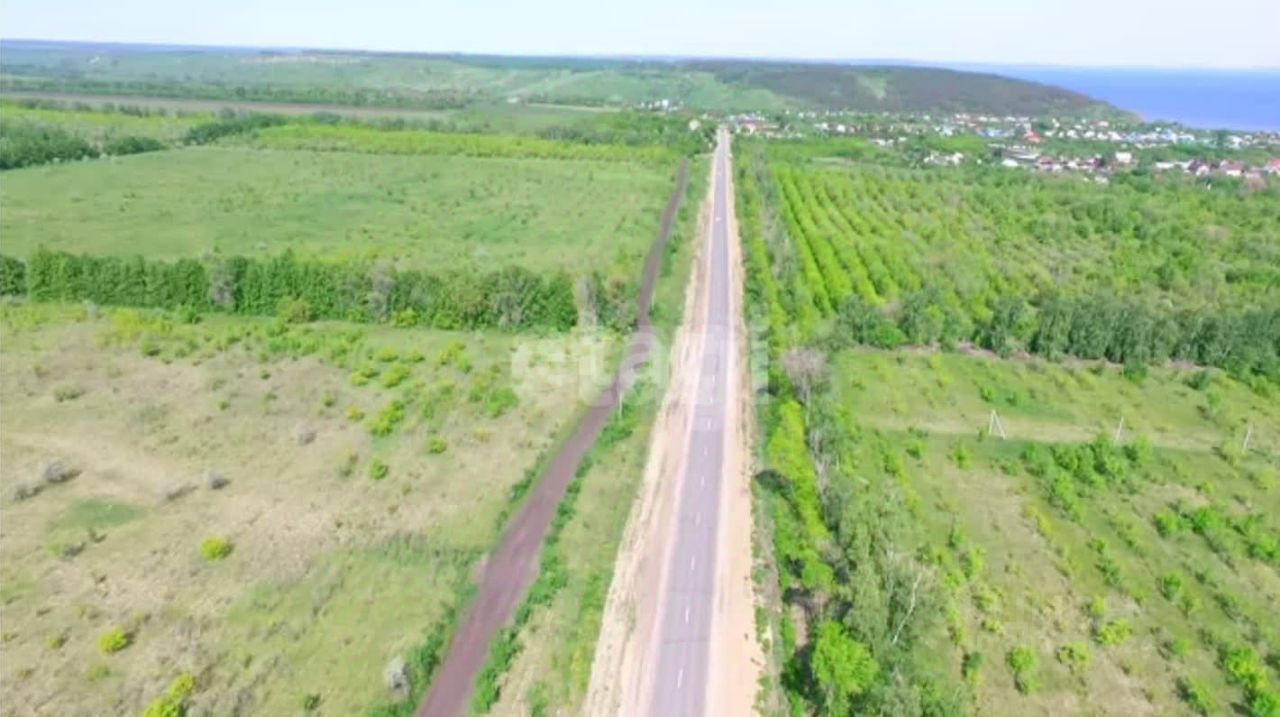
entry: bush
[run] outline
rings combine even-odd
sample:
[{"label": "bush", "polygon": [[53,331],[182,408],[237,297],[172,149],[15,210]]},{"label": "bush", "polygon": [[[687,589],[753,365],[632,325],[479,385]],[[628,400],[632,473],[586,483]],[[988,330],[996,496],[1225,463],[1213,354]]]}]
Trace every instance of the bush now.
[{"label": "bush", "polygon": [[1127,621],[1118,619],[1099,626],[1095,629],[1095,637],[1099,644],[1109,647],[1121,644],[1129,638],[1132,632],[1131,628]]},{"label": "bush", "polygon": [[966,682],[976,687],[981,683],[981,669],[983,661],[983,657],[981,653],[977,652],[966,652],[962,659],[962,675]]},{"label": "bush", "polygon": [[188,699],[195,689],[195,681],[193,676],[187,672],[175,677],[170,684],[165,694],[155,699],[144,711],[142,717],[183,717],[186,713]]},{"label": "bush", "polygon": [[447,449],[447,445],[443,438],[436,436],[432,436],[427,443],[427,451],[431,454],[443,454]]},{"label": "bush", "polygon": [[1086,643],[1079,641],[1060,646],[1056,653],[1057,660],[1068,668],[1073,674],[1080,675],[1088,668],[1090,661],[1090,653]]},{"label": "bush", "polygon": [[369,462],[367,470],[369,477],[375,480],[383,480],[389,473],[389,466],[384,462],[378,458],[374,458]]},{"label": "bush", "polygon": [[1179,696],[1196,713],[1206,716],[1216,711],[1216,701],[1207,686],[1189,678],[1180,678],[1177,684]]},{"label": "bush", "polygon": [[232,544],[226,538],[217,536],[212,536],[204,539],[200,545],[200,550],[201,554],[206,561],[218,561],[224,559],[229,556],[233,549]]},{"label": "bush", "polygon": [[99,152],[85,140],[70,133],[60,127],[32,122],[22,122],[0,119],[0,171],[51,162],[96,157]]},{"label": "bush", "polygon": [[284,297],[278,302],[276,316],[282,322],[291,324],[309,322],[312,317],[311,309],[307,301],[294,297]]},{"label": "bush", "polygon": [[1023,694],[1030,694],[1036,691],[1038,686],[1035,672],[1037,665],[1037,660],[1031,649],[1025,646],[1016,646],[1009,651],[1006,656],[1007,664],[1013,672],[1015,685],[1019,692]]},{"label": "bush", "polygon": [[120,627],[113,627],[99,637],[98,642],[98,646],[101,652],[108,654],[112,654],[120,651],[126,648],[132,644],[133,638],[131,633]]},{"label": "bush", "polygon": [[165,148],[164,144],[155,138],[140,136],[125,136],[107,140],[103,146],[103,152],[108,155],[121,156],[161,150]]}]

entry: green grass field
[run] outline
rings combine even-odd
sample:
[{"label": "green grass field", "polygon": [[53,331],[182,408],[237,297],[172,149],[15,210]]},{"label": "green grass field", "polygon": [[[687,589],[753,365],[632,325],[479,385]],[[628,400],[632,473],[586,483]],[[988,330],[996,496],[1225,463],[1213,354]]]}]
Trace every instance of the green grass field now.
[{"label": "green grass field", "polygon": [[[554,361],[572,338],[544,339],[332,324],[294,325],[212,316],[192,325],[160,313],[36,304],[0,307],[0,390],[4,398],[0,564],[5,629],[3,647],[7,710],[137,714],[182,673],[196,678],[191,708],[203,712],[293,713],[315,694],[322,714],[351,715],[389,699],[382,670],[446,617],[476,561],[496,540],[510,491],[577,413],[582,387],[562,384],[568,374]],[[39,465],[55,457],[76,474],[63,482],[41,476]],[[606,342],[572,347],[569,356],[597,350],[602,372],[616,349]],[[219,560],[201,556],[206,538],[225,538],[232,550]],[[115,627],[128,636],[125,649],[107,653],[98,640]],[[206,471],[217,471],[230,482],[218,490],[207,487]]]},{"label": "green grass field", "polygon": [[[1278,557],[1280,412],[1272,401],[1219,374],[1200,386],[1198,371],[1161,370],[1136,383],[1116,370],[955,356],[848,352],[833,365],[832,406],[838,405],[853,467],[832,480],[869,481],[904,522],[916,522],[918,531],[904,532],[894,549],[920,556],[942,617],[924,636],[941,672],[968,686],[977,712],[987,714],[1187,713],[1191,708],[1179,692],[1179,680],[1188,680],[1214,694],[1220,709],[1249,703],[1249,691],[1232,682],[1223,657],[1229,650],[1251,649],[1261,662],[1280,651],[1280,632],[1272,616],[1280,594]],[[1063,478],[1063,449],[1105,437],[1107,447],[1125,418],[1106,470],[1088,464]],[[1005,660],[1017,646],[1029,649],[1036,662],[1028,688],[1020,692]],[[987,431],[993,409],[1008,436]],[[1246,455],[1239,448],[1250,425],[1255,433]],[[1125,639],[1106,637],[1108,625],[1130,633]],[[1205,515],[1222,516],[1219,523],[1199,528]],[[1167,529],[1161,516],[1177,516]]]},{"label": "green grass field", "polygon": [[522,159],[482,159],[448,156],[395,156],[326,152],[259,151],[237,148],[192,148],[182,150],[11,171],[0,185],[0,231],[4,253],[27,257],[39,247],[77,252],[171,258],[210,255],[265,255],[292,249],[298,256],[325,259],[382,258],[421,268],[442,269],[474,264],[484,267],[518,264],[533,269],[606,269],[616,264],[637,268],[652,236],[676,166],[657,168],[629,163]]},{"label": "green grass field", "polygon": [[2,101],[0,105],[0,119],[54,125],[62,127],[76,135],[97,142],[125,136],[153,137],[166,142],[176,141],[191,127],[210,118],[197,114],[178,115],[159,114],[147,116],[139,116],[107,111],[79,110],[74,111],[48,108],[25,107],[11,101]]}]

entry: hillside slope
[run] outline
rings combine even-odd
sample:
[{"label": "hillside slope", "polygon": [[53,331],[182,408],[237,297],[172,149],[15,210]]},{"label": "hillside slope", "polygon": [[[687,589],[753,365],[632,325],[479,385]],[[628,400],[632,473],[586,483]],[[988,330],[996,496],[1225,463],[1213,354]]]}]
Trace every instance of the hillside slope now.
[{"label": "hillside slope", "polygon": [[1040,84],[991,75],[928,68],[729,60],[675,60],[400,54],[235,48],[201,48],[21,41],[0,42],[0,89],[359,105],[431,109],[458,108],[478,103],[513,100],[559,104],[622,106],[665,100],[699,111],[759,111],[790,109],[843,109],[859,111],[962,111],[992,113],[1087,115],[1110,111],[1110,107],[1080,94]]}]

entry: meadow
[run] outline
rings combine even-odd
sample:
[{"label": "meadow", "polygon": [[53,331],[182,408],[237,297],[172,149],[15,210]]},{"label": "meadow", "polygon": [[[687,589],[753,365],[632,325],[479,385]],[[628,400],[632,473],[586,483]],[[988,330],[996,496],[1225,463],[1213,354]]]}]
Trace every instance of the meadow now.
[{"label": "meadow", "polygon": [[533,269],[606,269],[616,264],[639,265],[669,187],[674,165],[653,169],[621,163],[510,159],[490,160],[456,156],[383,156],[342,152],[266,151],[224,147],[208,147],[150,153],[112,160],[27,168],[6,174],[0,194],[5,210],[0,221],[5,253],[25,257],[40,249],[173,259],[215,255],[272,256],[291,249],[301,258],[333,260],[380,259],[420,268],[472,265],[488,268],[517,264]]},{"label": "meadow", "polygon": [[748,312],[763,344],[755,359],[769,384],[757,408],[762,430],[756,500],[765,540],[757,580],[768,597],[757,624],[771,662],[762,700],[792,714],[1277,714],[1280,638],[1271,615],[1280,597],[1279,417],[1277,391],[1275,195],[1237,186],[1203,187],[1120,176],[1106,186],[978,171],[910,170],[870,155],[836,163],[799,151],[747,145],[737,152],[739,213],[748,272]]},{"label": "meadow", "polygon": [[[299,324],[212,315],[198,321],[168,313],[57,304],[11,304],[2,308],[3,473],[3,556],[7,709],[139,713],[184,674],[195,680],[188,706],[209,711],[297,712],[313,702],[327,714],[355,714],[392,699],[383,672],[397,656],[407,660],[425,633],[450,619],[467,593],[472,566],[495,540],[516,488],[579,412],[574,386],[552,392],[529,380],[544,371],[551,381],[564,376],[535,340],[507,334],[446,332],[333,323]],[[593,343],[602,375],[615,348]],[[513,356],[523,352],[527,371],[513,376]]]}]

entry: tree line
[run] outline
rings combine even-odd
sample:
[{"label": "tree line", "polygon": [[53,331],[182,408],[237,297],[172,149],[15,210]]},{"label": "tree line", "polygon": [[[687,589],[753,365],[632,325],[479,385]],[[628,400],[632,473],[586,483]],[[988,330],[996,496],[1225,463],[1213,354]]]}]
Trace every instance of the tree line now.
[{"label": "tree line", "polygon": [[[209,260],[181,259],[170,261],[85,255],[39,250],[26,262],[0,255],[0,294],[23,295],[38,301],[92,301],[101,304],[202,312],[215,311],[258,316],[281,316],[290,320],[344,320],[362,322],[387,322],[447,329],[495,328],[564,331],[576,325],[579,313],[574,280],[565,272],[539,274],[518,266],[488,271],[465,269],[433,273],[374,264],[301,261],[289,251],[269,259],[230,257]],[[630,297],[621,292],[616,297],[606,293],[591,296],[593,313],[628,316],[624,307],[601,306],[610,300],[624,301]]]}]

